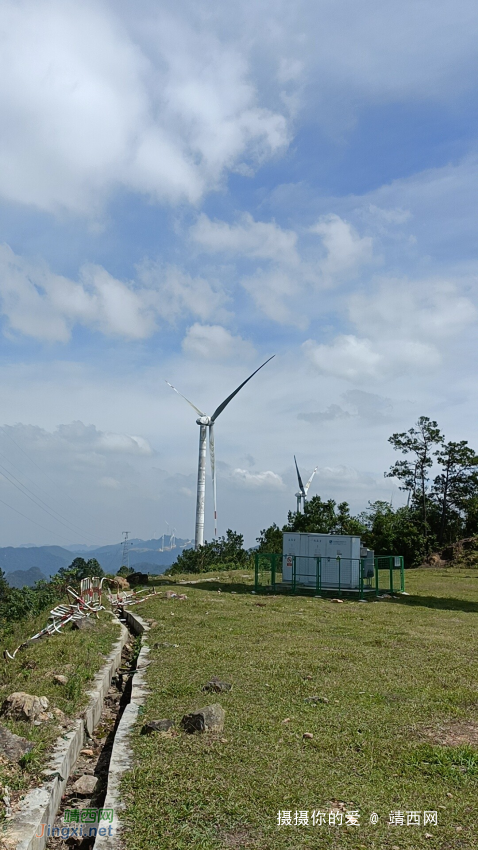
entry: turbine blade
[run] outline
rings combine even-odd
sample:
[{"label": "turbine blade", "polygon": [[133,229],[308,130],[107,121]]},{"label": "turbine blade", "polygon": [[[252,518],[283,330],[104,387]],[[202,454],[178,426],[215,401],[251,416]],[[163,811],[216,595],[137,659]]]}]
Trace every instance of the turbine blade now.
[{"label": "turbine blade", "polygon": [[305,498],[306,494],[300,474],[295,455],[294,454],[294,459],[297,473],[299,488]]},{"label": "turbine blade", "polygon": [[165,381],[168,385],[170,387],[188,403],[200,416],[205,416],[205,414],[199,409],[183,395],[171,384],[166,380]]},{"label": "turbine blade", "polygon": [[217,515],[216,492],[216,480],[215,457],[214,430],[214,426],[211,422],[209,426],[209,438],[210,460],[211,464],[212,486],[213,495],[214,517],[214,536],[217,537]]},{"label": "turbine blade", "polygon": [[214,422],[220,414],[235,396],[255,374],[267,364],[276,355],[273,355],[267,360],[250,375],[245,381],[241,383],[237,389],[222,402],[213,414],[211,418],[211,422]]},{"label": "turbine blade", "polygon": [[309,489],[313,479],[317,471],[318,467],[319,466],[316,466],[311,475],[306,485],[305,486],[305,495],[307,495]]}]

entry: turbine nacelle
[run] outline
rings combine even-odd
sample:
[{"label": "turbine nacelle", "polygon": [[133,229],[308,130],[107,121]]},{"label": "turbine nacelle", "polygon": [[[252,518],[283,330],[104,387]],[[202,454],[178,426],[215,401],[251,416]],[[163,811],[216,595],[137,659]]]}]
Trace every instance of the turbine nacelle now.
[{"label": "turbine nacelle", "polygon": [[211,417],[207,416],[200,416],[195,422],[199,425],[206,425],[204,426],[210,425],[212,421]]}]

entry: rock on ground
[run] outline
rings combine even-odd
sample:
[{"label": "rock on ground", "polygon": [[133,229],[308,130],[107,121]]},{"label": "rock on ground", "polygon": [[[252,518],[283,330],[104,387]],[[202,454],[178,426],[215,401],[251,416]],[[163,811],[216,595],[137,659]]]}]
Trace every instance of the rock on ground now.
[{"label": "rock on ground", "polygon": [[128,580],[130,587],[134,587],[141,584],[147,585],[149,581],[149,575],[145,573],[136,572],[128,575]]},{"label": "rock on ground", "polygon": [[213,692],[217,693],[230,691],[232,688],[232,684],[221,680],[218,677],[214,676],[203,686],[202,690],[208,692]]},{"label": "rock on ground", "polygon": [[5,716],[10,717],[17,720],[34,722],[35,721],[42,722],[51,719],[51,714],[46,713],[49,707],[49,700],[45,697],[40,697],[22,692],[14,692],[5,699],[2,705],[1,713]]},{"label": "rock on ground", "polygon": [[222,732],[224,727],[225,712],[220,704],[213,704],[184,716],[182,719],[181,724],[184,730],[190,733],[199,732]]},{"label": "rock on ground", "polygon": [[76,781],[72,787],[72,791],[80,796],[91,796],[94,792],[98,781],[97,777],[91,775],[85,774]]},{"label": "rock on ground", "polygon": [[144,724],[141,730],[141,735],[148,735],[154,733],[159,733],[163,737],[171,737],[174,729],[174,721],[166,719],[155,721],[150,721]]},{"label": "rock on ground", "polygon": [[112,579],[108,579],[109,583],[116,586],[117,587],[121,590],[126,590],[130,588],[130,586],[128,582],[125,578],[118,576],[116,576],[116,577]]},{"label": "rock on ground", "polygon": [[321,703],[328,704],[330,700],[326,697],[321,696],[317,695],[313,695],[315,696],[308,697],[303,700],[307,703]]},{"label": "rock on ground", "polygon": [[79,620],[74,620],[72,627],[75,630],[79,630],[86,631],[95,628],[97,622],[96,618],[89,617],[85,617]]},{"label": "rock on ground", "polygon": [[0,724],[0,755],[12,762],[18,762],[25,754],[33,749],[34,744],[26,739],[11,732],[5,727]]}]

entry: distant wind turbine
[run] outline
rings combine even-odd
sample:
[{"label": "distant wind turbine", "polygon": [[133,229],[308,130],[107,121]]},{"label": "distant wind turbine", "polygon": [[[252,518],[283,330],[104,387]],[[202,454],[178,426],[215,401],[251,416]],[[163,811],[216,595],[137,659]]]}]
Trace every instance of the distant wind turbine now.
[{"label": "distant wind turbine", "polygon": [[298,478],[299,490],[296,494],[297,502],[297,513],[301,513],[301,503],[302,505],[302,512],[306,511],[305,510],[305,505],[308,492],[314,476],[317,471],[318,466],[316,466],[311,475],[307,483],[304,487],[300,474],[298,466],[295,455],[294,454],[294,459]]},{"label": "distant wind turbine", "polygon": [[216,476],[215,461],[214,426],[216,419],[247,382],[275,356],[274,354],[259,367],[222,402],[211,416],[205,414],[177,390],[173,385],[166,381],[168,385],[190,405],[200,415],[196,422],[200,427],[197,493],[195,539],[195,549],[204,544],[205,485],[206,471],[206,453],[207,431],[209,427],[209,444],[213,493],[215,536],[217,536]]}]

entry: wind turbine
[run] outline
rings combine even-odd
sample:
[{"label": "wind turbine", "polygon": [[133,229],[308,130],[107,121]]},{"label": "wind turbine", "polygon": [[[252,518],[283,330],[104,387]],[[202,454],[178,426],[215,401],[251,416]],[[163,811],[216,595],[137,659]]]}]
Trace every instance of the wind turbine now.
[{"label": "wind turbine", "polygon": [[302,504],[302,512],[306,511],[305,510],[305,504],[308,492],[309,489],[314,476],[319,466],[316,466],[311,475],[307,483],[304,487],[300,474],[298,466],[295,455],[294,454],[294,459],[298,478],[299,490],[296,494],[297,502],[297,513],[301,513],[301,502]]},{"label": "wind turbine", "polygon": [[275,355],[275,353],[247,378],[217,407],[212,416],[208,416],[167,381],[167,385],[179,395],[198,413],[200,417],[195,421],[199,426],[199,447],[198,480],[196,507],[196,529],[194,539],[194,548],[196,549],[204,544],[204,501],[206,493],[206,434],[209,427],[209,455],[211,462],[212,491],[214,506],[214,536],[217,537],[216,477],[216,463],[214,451],[214,423],[219,415],[239,391],[260,371]]},{"label": "wind turbine", "polygon": [[200,415],[196,422],[200,427],[197,493],[195,539],[195,549],[204,544],[205,483],[206,471],[206,452],[207,430],[209,428],[209,445],[212,479],[215,529],[214,533],[217,537],[216,477],[215,460],[214,429],[215,421],[229,403],[253,376],[275,356],[269,358],[244,381],[218,406],[212,416],[206,415],[176,389],[173,385],[166,381],[168,385],[190,405]]}]

